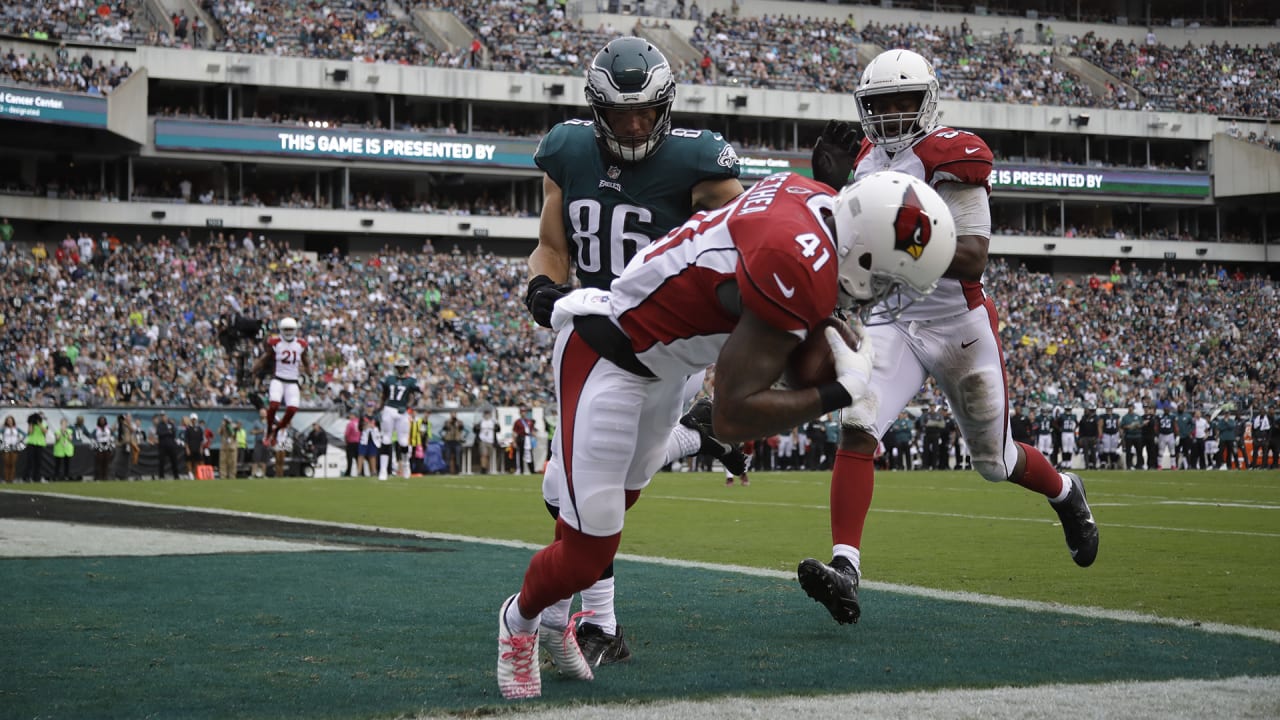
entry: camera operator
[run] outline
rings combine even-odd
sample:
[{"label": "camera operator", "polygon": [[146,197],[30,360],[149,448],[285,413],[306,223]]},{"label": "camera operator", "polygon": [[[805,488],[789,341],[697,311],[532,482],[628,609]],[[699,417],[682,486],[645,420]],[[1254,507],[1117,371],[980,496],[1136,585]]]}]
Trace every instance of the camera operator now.
[{"label": "camera operator", "polygon": [[232,479],[236,477],[237,459],[238,454],[237,427],[230,417],[224,416],[219,432],[220,445],[219,454],[219,478],[224,479]]}]

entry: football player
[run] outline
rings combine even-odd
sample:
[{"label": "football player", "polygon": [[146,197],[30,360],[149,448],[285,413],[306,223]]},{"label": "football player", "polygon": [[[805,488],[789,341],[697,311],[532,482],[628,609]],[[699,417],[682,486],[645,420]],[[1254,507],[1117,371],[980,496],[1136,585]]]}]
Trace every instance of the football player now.
[{"label": "football player", "polygon": [[[536,322],[548,328],[554,302],[570,290],[571,272],[582,287],[606,289],[639,250],[688,219],[695,210],[718,208],[742,193],[737,156],[732,146],[712,131],[672,128],[671,113],[677,87],[664,54],[647,41],[633,36],[611,40],[594,58],[586,74],[586,98],[594,119],[572,120],[554,126],[541,141],[533,159],[544,172],[544,196],[538,244],[527,261],[531,278],[525,301]],[[623,661],[631,656],[614,613],[614,575],[610,566],[599,583],[583,593],[582,606],[591,619],[581,625],[579,639],[594,665]],[[745,472],[745,455],[709,436],[710,404],[695,405],[669,437],[667,463],[701,451],[719,458],[736,476]],[[544,501],[554,518],[561,503],[552,480],[559,459],[552,456],[544,477]],[[546,614],[548,624],[562,626],[568,621],[571,597]],[[686,402],[702,387],[700,371],[688,380]]]},{"label": "football player", "polygon": [[408,358],[401,356],[394,361],[394,375],[385,376],[380,385],[383,407],[381,413],[380,434],[382,438],[379,457],[379,480],[387,480],[393,446],[392,437],[398,450],[397,466],[402,477],[407,479],[410,474],[409,452],[410,434],[410,422],[407,410],[421,391],[416,379],[409,375],[410,364]]},{"label": "football player", "polygon": [[558,333],[553,360],[560,421],[554,441],[559,462],[551,474],[562,500],[555,541],[532,557],[519,592],[504,603],[499,615],[498,687],[506,698],[535,697],[542,691],[537,649],[541,639],[562,675],[591,680],[594,671],[577,644],[573,626],[547,626],[543,611],[593,584],[617,552],[626,511],[665,460],[668,434],[678,421],[687,377],[715,363],[714,425],[721,438],[734,443],[785,431],[863,398],[871,369],[873,345],[864,339],[855,351],[833,327],[822,331],[835,357],[835,380],[816,387],[774,388],[794,348],[838,307],[848,308],[907,282],[916,292],[929,292],[950,262],[955,249],[955,228],[945,204],[925,183],[898,172],[873,175],[834,196],[831,188],[790,172],[769,176],[724,208],[699,214],[644,249],[607,291],[587,288],[575,291],[557,303],[551,320]]},{"label": "football player", "polygon": [[[307,340],[298,338],[298,322],[293,318],[287,317],[280,320],[278,327],[279,334],[267,339],[267,350],[255,362],[253,368],[254,376],[272,372],[268,394],[267,427],[264,445],[274,446],[277,430],[287,428],[297,411],[300,400],[299,382],[301,378],[311,376],[311,367]],[[275,416],[282,402],[285,406],[285,412],[278,425]]]},{"label": "football player", "polygon": [[[1092,564],[1098,549],[1098,533],[1078,475],[1058,472],[1039,450],[1011,439],[1009,405],[995,303],[983,290],[991,223],[989,201],[992,154],[985,142],[973,133],[938,125],[939,84],[931,64],[913,51],[894,49],[881,53],[868,64],[854,93],[864,138],[856,149],[849,124],[830,122],[813,150],[814,177],[838,188],[844,184],[852,167],[855,181],[890,168],[921,179],[941,195],[953,215],[958,235],[956,252],[936,291],[920,299],[901,293],[887,297],[869,316],[867,332],[877,348],[871,383],[874,392],[842,413],[842,435],[833,472],[830,500],[833,558],[830,564],[811,558],[800,562],[797,573],[804,592],[825,606],[838,623],[856,623],[860,613],[858,588],[863,525],[871,504],[876,443],[930,375],[946,396],[970,449],[973,467],[989,482],[1012,482],[1047,497],[1060,519],[1071,555],[1080,567]],[[916,248],[909,239],[902,246],[910,253]],[[899,222],[913,222],[906,214]]]}]

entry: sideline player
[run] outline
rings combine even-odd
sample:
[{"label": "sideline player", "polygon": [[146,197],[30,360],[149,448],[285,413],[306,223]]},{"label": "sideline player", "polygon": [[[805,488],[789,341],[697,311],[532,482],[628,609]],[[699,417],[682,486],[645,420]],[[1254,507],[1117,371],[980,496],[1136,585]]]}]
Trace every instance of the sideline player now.
[{"label": "sideline player", "polygon": [[583,288],[557,302],[552,321],[558,332],[553,362],[561,423],[554,439],[559,462],[554,478],[562,499],[555,541],[532,557],[519,593],[507,599],[499,614],[498,684],[506,698],[537,697],[542,689],[536,650],[541,638],[562,675],[592,680],[594,673],[575,641],[572,624],[560,631],[543,623],[543,611],[595,582],[618,549],[626,511],[665,459],[668,434],[678,421],[686,378],[715,363],[714,425],[724,439],[737,442],[781,432],[862,399],[871,368],[873,344],[864,338],[855,352],[834,328],[821,329],[835,357],[836,379],[818,387],[775,389],[792,350],[838,308],[849,309],[905,282],[918,292],[930,292],[955,251],[955,228],[942,198],[920,181],[898,172],[874,175],[833,197],[831,188],[790,172],[762,178],[751,190],[722,209],[701,213],[644,249],[607,291]]},{"label": "sideline player", "polygon": [[[695,210],[719,208],[743,192],[734,147],[712,131],[672,128],[671,111],[677,89],[668,62],[657,48],[639,37],[622,37],[609,42],[594,58],[586,74],[586,95],[594,120],[571,120],[554,126],[541,141],[533,159],[546,172],[538,245],[527,261],[531,277],[525,302],[537,323],[549,327],[554,302],[571,290],[570,275],[575,273],[581,287],[606,289],[639,250],[688,219]],[[599,583],[582,592],[582,610],[591,618],[580,625],[578,639],[593,666],[626,660],[631,654],[614,613],[614,569],[609,565]],[[701,451],[713,455],[739,476],[745,471],[745,455],[710,436],[709,406],[696,406],[670,434],[667,463]],[[560,459],[552,456],[544,473],[544,501],[554,518],[561,504],[553,479]],[[550,626],[563,628],[568,623],[571,597],[558,604],[544,618]],[[702,387],[702,372],[694,372],[687,385],[686,402]]]},{"label": "sideline player", "polygon": [[[269,384],[267,416],[267,427],[264,444],[269,447],[275,444],[276,430],[288,428],[298,408],[300,400],[299,382],[301,377],[310,377],[311,367],[307,341],[297,337],[298,322],[289,316],[279,321],[279,334],[267,339],[267,350],[256,360],[252,370],[256,377],[269,371],[273,373]],[[283,402],[285,411],[277,426],[276,413]]]},{"label": "sideline player", "polygon": [[838,187],[845,183],[851,165],[855,181],[886,169],[898,170],[924,181],[943,197],[954,218],[958,236],[955,257],[935,292],[912,303],[908,298],[890,298],[873,311],[867,332],[876,345],[876,358],[869,397],[842,412],[842,434],[829,492],[833,558],[830,565],[809,557],[797,569],[800,585],[811,598],[824,605],[838,623],[856,623],[859,617],[860,546],[874,486],[874,453],[880,438],[930,375],[946,396],[971,452],[973,467],[989,482],[1011,482],[1045,496],[1059,516],[1073,560],[1082,567],[1092,565],[1098,549],[1098,533],[1078,475],[1058,472],[1039,450],[1011,439],[1009,405],[995,304],[983,288],[991,225],[989,199],[992,152],[978,135],[938,125],[939,84],[931,64],[915,52],[894,48],[878,55],[866,68],[854,93],[865,139],[853,158],[852,131],[845,123],[829,123],[814,150],[815,178]]},{"label": "sideline player", "polygon": [[393,446],[392,437],[398,450],[397,468],[404,479],[410,478],[409,448],[410,438],[410,424],[408,409],[422,392],[415,377],[409,376],[410,362],[405,356],[399,356],[394,363],[394,374],[385,377],[380,384],[383,404],[380,429],[381,443],[379,457],[379,480],[387,480]]}]

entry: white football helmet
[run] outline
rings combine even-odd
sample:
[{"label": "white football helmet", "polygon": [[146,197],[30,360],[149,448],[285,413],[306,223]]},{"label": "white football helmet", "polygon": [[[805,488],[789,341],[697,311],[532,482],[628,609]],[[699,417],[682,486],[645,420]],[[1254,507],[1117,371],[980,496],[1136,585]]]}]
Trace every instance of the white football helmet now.
[{"label": "white football helmet", "polygon": [[[883,52],[871,61],[865,70],[854,93],[862,129],[869,141],[891,153],[896,153],[909,147],[937,127],[939,84],[931,64],[917,53],[902,49],[894,49]],[[869,98],[900,93],[920,93],[920,102],[916,111],[874,114]]]},{"label": "white football helmet", "polygon": [[406,377],[408,374],[410,366],[410,362],[408,358],[404,356],[398,356],[394,362],[395,374],[401,377]]},{"label": "white football helmet", "polygon": [[836,197],[833,208],[839,266],[840,307],[846,311],[856,313],[865,324],[891,322],[913,303],[934,290],[938,281],[951,264],[956,248],[955,222],[944,200],[922,180],[898,171],[882,171],[867,176],[843,189]]},{"label": "white football helmet", "polygon": [[286,341],[291,342],[297,338],[298,322],[292,318],[286,317],[281,320],[278,326],[281,338]]}]

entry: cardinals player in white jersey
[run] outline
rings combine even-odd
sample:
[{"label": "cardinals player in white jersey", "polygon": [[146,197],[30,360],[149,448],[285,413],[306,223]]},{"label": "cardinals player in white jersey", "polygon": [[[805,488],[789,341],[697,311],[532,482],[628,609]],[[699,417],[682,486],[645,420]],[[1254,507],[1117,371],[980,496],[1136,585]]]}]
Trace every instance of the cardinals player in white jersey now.
[{"label": "cardinals player in white jersey", "polygon": [[855,180],[886,170],[897,170],[924,181],[941,195],[953,215],[958,237],[954,259],[933,293],[920,299],[901,294],[887,298],[869,315],[867,332],[877,349],[868,396],[842,413],[842,435],[834,466],[829,499],[834,558],[830,564],[807,558],[798,567],[799,581],[807,594],[824,605],[838,623],[856,623],[861,612],[857,594],[863,525],[871,503],[876,443],[930,375],[946,396],[971,453],[973,467],[989,482],[1011,482],[1045,496],[1060,518],[1071,555],[1080,567],[1092,564],[1098,549],[1098,534],[1080,478],[1072,473],[1060,474],[1036,448],[1013,441],[1009,426],[1009,405],[995,304],[982,288],[991,226],[989,201],[992,154],[983,140],[972,133],[937,125],[939,86],[931,64],[915,52],[895,48],[879,54],[867,67],[854,94],[865,138],[853,159],[852,129],[843,123],[830,122],[814,150],[815,177],[837,187],[844,184],[852,165]]},{"label": "cardinals player in white jersey", "polygon": [[874,291],[907,282],[918,292],[929,292],[949,263],[955,247],[955,229],[944,202],[921,181],[893,172],[873,175],[834,196],[830,187],[788,172],[770,176],[721,209],[701,213],[640,251],[607,290],[587,288],[572,292],[555,302],[551,323],[558,333],[553,359],[560,423],[555,436],[560,507],[555,541],[532,557],[519,593],[508,598],[500,610],[497,676],[501,692],[509,699],[540,695],[539,642],[550,652],[559,673],[583,680],[594,676],[577,643],[572,619],[544,617],[543,611],[595,582],[617,552],[625,514],[663,462],[668,435],[680,416],[685,378],[714,363],[716,367],[713,421],[718,438],[734,443],[783,431],[859,400],[865,394],[874,348],[864,339],[853,350],[834,328],[822,329],[835,357],[836,378],[818,387],[775,388],[792,350],[836,310],[872,300]]},{"label": "cardinals player in white jersey", "polygon": [[[256,376],[272,371],[268,394],[269,402],[267,410],[267,429],[263,445],[274,446],[277,430],[288,428],[297,411],[300,400],[299,382],[302,377],[311,375],[311,368],[307,341],[297,337],[298,325],[296,319],[285,317],[278,324],[279,334],[267,339],[267,349],[254,364],[253,371]],[[276,414],[282,402],[286,408],[277,426]]]}]

